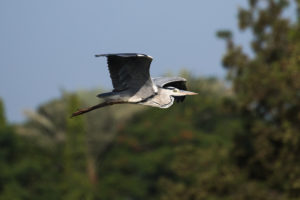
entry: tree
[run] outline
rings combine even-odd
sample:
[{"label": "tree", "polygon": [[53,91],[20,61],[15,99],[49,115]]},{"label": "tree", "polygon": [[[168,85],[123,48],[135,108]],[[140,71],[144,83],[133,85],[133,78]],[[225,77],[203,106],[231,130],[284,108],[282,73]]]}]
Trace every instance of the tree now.
[{"label": "tree", "polygon": [[21,199],[55,199],[59,198],[59,191],[55,184],[59,181],[59,171],[55,164],[61,161],[57,161],[57,157],[53,156],[53,152],[48,149],[42,148],[36,144],[34,138],[21,137],[23,136],[17,134],[14,126],[4,123],[6,121],[2,102],[0,102],[0,114],[1,118],[0,135],[0,199],[16,200]]},{"label": "tree", "polygon": [[[237,112],[243,120],[243,131],[236,134],[235,141],[235,146],[231,152],[234,157],[238,166],[247,172],[249,180],[260,181],[267,185],[270,194],[283,195],[282,198],[300,198],[300,171],[299,167],[300,163],[299,157],[300,151],[300,92],[300,19],[294,23],[283,17],[283,12],[290,2],[286,0],[269,0],[265,1],[249,0],[249,7],[240,9],[238,14],[239,26],[241,30],[250,30],[254,36],[251,42],[252,54],[246,54],[243,50],[241,46],[236,45],[228,31],[222,31],[218,35],[227,41],[227,52],[223,59],[223,64],[228,71],[228,77],[232,80],[237,102]],[[296,1],[299,9],[300,2]]]},{"label": "tree", "polygon": [[0,128],[5,127],[6,126],[6,122],[4,108],[3,102],[1,98],[0,99]]},{"label": "tree", "polygon": [[[83,117],[71,118],[67,114],[66,127],[66,135],[64,153],[64,180],[63,184],[64,192],[64,199],[81,199],[85,200],[92,199],[91,183],[90,183],[88,178],[87,157],[87,146]],[[68,112],[66,113],[71,113],[78,108],[80,104],[78,98],[74,95],[70,95],[68,101]]]}]

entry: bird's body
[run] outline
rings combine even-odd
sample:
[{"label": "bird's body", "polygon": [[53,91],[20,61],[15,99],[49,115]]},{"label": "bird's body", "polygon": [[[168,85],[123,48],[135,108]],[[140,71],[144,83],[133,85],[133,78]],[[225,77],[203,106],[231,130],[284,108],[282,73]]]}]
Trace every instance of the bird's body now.
[{"label": "bird's body", "polygon": [[167,89],[161,88],[157,88],[157,93],[154,94],[144,99],[136,95],[132,96],[133,95],[128,95],[127,91],[115,92],[106,93],[102,94],[99,94],[98,97],[104,99],[104,101],[109,102],[119,102],[123,101],[128,103],[145,105],[155,107],[166,108],[170,107],[173,103],[175,98],[169,95],[169,90]]},{"label": "bird's body", "polygon": [[178,102],[182,102],[186,95],[194,95],[197,93],[186,91],[186,79],[179,77],[165,77],[151,78],[150,75],[149,70],[152,59],[153,58],[144,54],[128,53],[121,54],[106,54],[96,55],[96,57],[104,56],[107,57],[109,70],[112,83],[114,88],[112,92],[99,94],[98,97],[104,100],[104,102],[94,106],[85,109],[81,109],[71,115],[76,116],[104,106],[127,103],[134,104],[138,104],[155,107],[164,108],[170,107],[174,101]]}]

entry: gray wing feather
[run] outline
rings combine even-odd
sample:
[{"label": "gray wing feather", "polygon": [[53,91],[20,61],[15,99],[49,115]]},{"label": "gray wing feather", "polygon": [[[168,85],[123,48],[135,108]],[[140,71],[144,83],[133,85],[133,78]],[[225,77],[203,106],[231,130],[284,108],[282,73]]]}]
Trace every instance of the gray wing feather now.
[{"label": "gray wing feather", "polygon": [[126,53],[121,54],[106,54],[96,55],[96,57],[103,56],[107,57],[107,61],[111,79],[114,89],[113,91],[116,92],[127,90],[137,95],[141,98],[146,98],[154,94],[154,85],[150,76],[149,70],[152,59],[151,57],[144,54]]},{"label": "gray wing feather", "polygon": [[[186,81],[187,80],[181,77],[156,77],[158,78],[154,78],[152,79],[155,84],[160,87],[163,87],[168,84],[176,82],[181,82],[185,84]],[[177,89],[182,89],[180,88],[179,88]]]}]

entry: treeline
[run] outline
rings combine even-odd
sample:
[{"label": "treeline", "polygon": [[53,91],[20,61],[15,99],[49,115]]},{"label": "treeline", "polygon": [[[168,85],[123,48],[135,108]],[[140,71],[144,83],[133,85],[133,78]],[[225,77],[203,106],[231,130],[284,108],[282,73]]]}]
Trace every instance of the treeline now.
[{"label": "treeline", "polygon": [[[219,31],[218,36],[224,39],[227,45],[227,50],[222,62],[228,72],[229,84],[213,78],[199,78],[186,73],[181,74],[189,80],[188,85],[191,90],[199,92],[198,96],[187,98],[184,103],[177,104],[166,110],[126,105],[107,107],[80,117],[69,119],[70,114],[79,107],[95,103],[90,101],[97,92],[63,93],[61,98],[40,106],[36,112],[27,112],[28,117],[26,123],[10,125],[6,122],[3,102],[0,103],[0,199],[93,199],[106,200],[149,199],[174,200],[213,199],[262,199],[283,200],[300,198],[300,74],[300,33],[299,18],[292,22],[282,14],[289,2],[285,0],[269,0],[265,1],[249,0],[249,8],[240,8],[238,17],[240,30],[249,30],[254,34],[251,43],[252,51],[250,55],[246,54],[241,46],[235,44],[231,31]],[[296,6],[300,7],[300,1],[295,1]]]},{"label": "treeline", "polygon": [[[109,107],[91,113],[83,117],[70,118],[70,114],[80,106],[85,106],[81,97],[95,93],[94,91],[75,94],[64,93],[61,98],[40,106],[36,112],[27,112],[28,118],[24,124],[16,125],[6,125],[3,109],[3,105],[1,102],[1,127],[0,132],[1,158],[0,163],[1,169],[0,199],[147,199],[160,198],[162,194],[167,197],[173,193],[165,193],[169,188],[181,183],[175,180],[181,177],[189,181],[193,173],[204,173],[211,170],[218,174],[219,162],[226,161],[229,165],[225,158],[232,143],[233,130],[239,126],[238,120],[228,113],[222,103],[232,100],[232,91],[226,88],[223,83],[215,79],[206,79],[189,77],[190,88],[199,92],[199,97],[187,99],[185,103],[174,106],[167,110],[163,110],[135,105]],[[203,163],[208,162],[211,167],[203,171],[197,172]],[[181,158],[190,161],[186,165],[176,166],[182,162]],[[176,173],[184,173],[184,170],[189,174],[185,177]],[[204,158],[197,159],[202,153]],[[184,195],[184,190],[178,190]],[[212,177],[206,177],[207,181]],[[189,172],[185,170],[196,170]],[[194,181],[195,187],[198,183]],[[205,187],[215,187],[210,185]]]}]

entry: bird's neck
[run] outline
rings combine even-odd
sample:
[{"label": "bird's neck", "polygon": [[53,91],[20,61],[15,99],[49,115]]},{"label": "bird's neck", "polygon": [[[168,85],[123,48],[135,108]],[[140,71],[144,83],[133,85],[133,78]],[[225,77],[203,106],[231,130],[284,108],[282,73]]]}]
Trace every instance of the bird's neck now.
[{"label": "bird's neck", "polygon": [[160,88],[159,93],[159,101],[162,109],[163,108],[168,108],[172,105],[174,101],[174,97],[170,94],[172,94],[172,91],[168,89],[162,88]]}]

